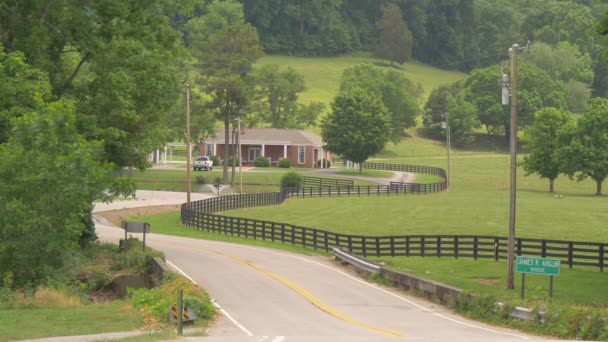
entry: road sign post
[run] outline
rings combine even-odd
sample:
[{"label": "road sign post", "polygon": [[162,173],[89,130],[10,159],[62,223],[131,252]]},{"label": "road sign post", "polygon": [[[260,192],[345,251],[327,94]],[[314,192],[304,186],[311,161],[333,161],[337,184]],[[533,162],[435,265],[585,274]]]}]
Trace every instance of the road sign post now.
[{"label": "road sign post", "polygon": [[550,300],[552,300],[553,290],[553,277],[560,274],[561,261],[559,259],[530,257],[524,256],[516,256],[516,272],[522,273],[521,299],[524,299],[525,279],[526,273],[531,274],[546,275],[550,276],[549,292]]},{"label": "road sign post", "polygon": [[127,233],[143,233],[143,249],[145,250],[146,237],[146,233],[150,233],[150,224],[145,222],[122,221],[121,225],[125,232],[125,250],[127,247]]}]

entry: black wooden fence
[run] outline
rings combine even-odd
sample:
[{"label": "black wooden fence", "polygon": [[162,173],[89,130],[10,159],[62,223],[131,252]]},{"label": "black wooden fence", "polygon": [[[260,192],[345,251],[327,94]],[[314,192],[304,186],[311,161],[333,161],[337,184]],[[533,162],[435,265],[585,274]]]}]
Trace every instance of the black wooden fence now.
[{"label": "black wooden fence", "polygon": [[354,182],[352,180],[324,178],[320,177],[304,176],[303,181],[302,187],[306,187],[320,188],[335,187],[333,188],[342,187],[344,188],[353,187]]},{"label": "black wooden fence", "polygon": [[[189,207],[184,203],[181,208],[181,218],[183,224],[203,230],[227,235],[264,240],[329,251],[334,247],[343,247],[350,252],[364,256],[417,256],[467,258],[481,259],[482,258],[498,260],[507,258],[507,237],[464,235],[416,235],[394,236],[368,236],[341,234],[317,229],[282,223],[218,215],[212,213],[249,207],[276,205],[283,203],[288,197],[333,196],[346,196],[406,194],[406,187],[374,186],[370,187],[355,187],[349,192],[341,189],[287,189],[281,192],[225,196],[192,202]],[[520,238],[515,239],[515,253],[521,255],[558,258],[572,269],[573,265],[599,267],[602,272],[608,260],[606,253],[607,243],[586,242]],[[445,190],[445,183],[429,187],[429,192]],[[410,194],[424,192],[409,191]],[[432,171],[438,168],[427,168]]]}]

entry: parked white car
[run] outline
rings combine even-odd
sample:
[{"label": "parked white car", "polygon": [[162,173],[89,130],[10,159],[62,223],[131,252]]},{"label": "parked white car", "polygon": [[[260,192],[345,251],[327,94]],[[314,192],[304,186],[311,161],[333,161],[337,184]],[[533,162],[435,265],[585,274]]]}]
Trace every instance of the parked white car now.
[{"label": "parked white car", "polygon": [[193,164],[194,171],[201,170],[209,171],[213,170],[213,162],[209,157],[205,156],[201,156],[196,158]]}]

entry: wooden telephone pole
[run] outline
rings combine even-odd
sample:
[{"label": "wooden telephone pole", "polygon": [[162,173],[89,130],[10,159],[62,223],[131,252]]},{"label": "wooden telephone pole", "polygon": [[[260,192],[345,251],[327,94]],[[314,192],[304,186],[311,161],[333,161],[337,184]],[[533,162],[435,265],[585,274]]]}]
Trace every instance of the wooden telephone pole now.
[{"label": "wooden telephone pole", "polygon": [[514,263],[515,255],[514,251],[515,237],[516,207],[516,182],[517,160],[517,114],[518,110],[517,97],[517,55],[519,48],[519,44],[513,44],[510,50],[511,64],[511,79],[510,83],[511,89],[511,105],[510,128],[510,199],[509,222],[508,247],[508,265],[507,288],[514,289]]}]

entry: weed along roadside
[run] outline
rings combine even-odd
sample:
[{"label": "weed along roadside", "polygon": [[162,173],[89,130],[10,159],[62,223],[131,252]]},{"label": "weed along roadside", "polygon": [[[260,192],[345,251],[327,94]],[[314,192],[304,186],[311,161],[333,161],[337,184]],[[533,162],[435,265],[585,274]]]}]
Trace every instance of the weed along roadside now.
[{"label": "weed along roadside", "polygon": [[[196,316],[197,320],[187,322],[187,326],[202,331],[215,316],[215,310],[207,293],[195,284],[184,278],[167,265],[161,252],[143,246],[142,242],[130,236],[122,249],[116,244],[98,243],[90,248],[90,259],[79,261],[74,273],[61,284],[33,290],[10,290],[0,287],[0,340],[19,340],[66,336],[99,335],[98,339],[115,338],[144,334],[158,335],[167,338],[176,336],[175,324],[168,319],[172,306],[177,303],[178,292],[183,291],[183,302],[190,314]],[[95,324],[91,324],[91,317],[95,317]]]}]

